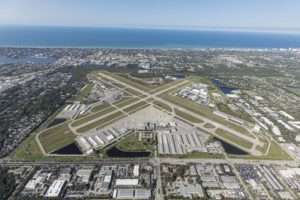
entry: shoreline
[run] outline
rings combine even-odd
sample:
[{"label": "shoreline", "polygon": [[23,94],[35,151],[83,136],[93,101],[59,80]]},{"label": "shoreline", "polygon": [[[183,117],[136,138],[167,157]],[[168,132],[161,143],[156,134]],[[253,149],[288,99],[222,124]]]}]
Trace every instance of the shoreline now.
[{"label": "shoreline", "polygon": [[300,47],[295,48],[293,47],[261,48],[254,48],[240,47],[236,48],[232,47],[130,47],[98,46],[57,46],[35,45],[0,45],[0,49],[10,48],[15,49],[93,49],[106,50],[110,49],[119,50],[158,50],[165,51],[169,50],[188,51],[208,51],[206,50],[213,51],[243,51],[247,52],[251,51],[272,52],[278,52],[291,51],[300,52]]}]

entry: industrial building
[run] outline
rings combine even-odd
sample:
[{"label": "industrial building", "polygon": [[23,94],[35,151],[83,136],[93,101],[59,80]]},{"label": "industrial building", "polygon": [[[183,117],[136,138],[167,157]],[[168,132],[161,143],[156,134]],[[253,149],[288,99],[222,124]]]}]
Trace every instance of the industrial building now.
[{"label": "industrial building", "polygon": [[71,119],[77,116],[77,115],[81,115],[85,113],[88,109],[88,106],[79,102],[77,103],[69,104],[65,106],[63,110],[55,117],[58,119]]},{"label": "industrial building", "polygon": [[44,197],[48,198],[52,198],[59,197],[61,193],[64,186],[65,186],[66,182],[65,180],[55,180],[51,185],[44,196]]},{"label": "industrial building", "polygon": [[191,126],[179,120],[176,120],[172,122],[174,123],[169,123],[173,125],[163,130],[161,130],[157,131],[158,147],[158,152],[161,154],[174,154],[172,155],[179,154],[184,154],[195,151],[202,152],[207,152],[207,150],[205,146],[205,142],[206,142],[208,138],[207,134],[202,132],[199,130],[195,129]]},{"label": "industrial building", "polygon": [[113,192],[113,198],[116,199],[126,199],[131,200],[135,199],[140,200],[145,200],[150,199],[151,195],[151,190],[147,189],[126,189],[122,188],[124,189],[115,189]]},{"label": "industrial building", "polygon": [[188,87],[185,87],[176,94],[184,98],[186,98],[200,104],[203,104],[208,105],[209,103],[208,85],[201,83],[195,83]]}]

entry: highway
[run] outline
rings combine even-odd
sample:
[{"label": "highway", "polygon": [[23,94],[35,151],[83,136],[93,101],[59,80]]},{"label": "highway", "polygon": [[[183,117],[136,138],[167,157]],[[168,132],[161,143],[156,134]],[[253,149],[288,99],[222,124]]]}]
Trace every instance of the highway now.
[{"label": "highway", "polygon": [[110,163],[114,164],[121,163],[133,163],[146,162],[150,162],[154,164],[161,164],[166,163],[180,165],[185,165],[189,163],[227,163],[229,162],[233,164],[246,164],[259,165],[263,164],[268,165],[274,164],[277,165],[281,165],[300,166],[300,161],[296,160],[253,160],[247,159],[227,158],[223,159],[209,158],[197,158],[193,159],[173,158],[161,158],[157,157],[155,158],[127,158],[105,159],[92,160],[70,161],[51,161],[43,160],[35,161],[13,160],[8,158],[0,159],[0,165],[14,165],[18,166],[27,165],[43,165],[52,164],[56,165],[63,164],[61,165],[74,164],[82,165],[89,164],[101,164]]}]

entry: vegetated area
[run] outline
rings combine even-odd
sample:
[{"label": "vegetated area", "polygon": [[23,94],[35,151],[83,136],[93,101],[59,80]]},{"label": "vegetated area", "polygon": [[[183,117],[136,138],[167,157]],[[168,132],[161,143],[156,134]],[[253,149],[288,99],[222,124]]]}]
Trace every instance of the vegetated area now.
[{"label": "vegetated area", "polygon": [[[149,152],[152,157],[156,148],[156,141],[155,139],[151,139],[139,138],[139,133],[137,132],[132,132],[127,135],[127,136],[123,138],[114,145],[113,148],[116,148],[121,151],[126,152],[132,153],[139,152],[139,153],[144,152]],[[109,149],[107,151],[106,149],[105,157],[110,157],[106,154]]]},{"label": "vegetated area", "polygon": [[169,157],[173,158],[188,159],[201,159],[199,158],[206,159],[222,159],[226,157],[222,154],[216,154],[205,152],[191,152],[183,155],[160,155],[160,157]]},{"label": "vegetated area", "polygon": [[265,137],[259,137],[259,141],[265,144],[262,146],[256,146],[256,150],[257,150],[263,153],[267,153],[267,151],[271,142],[268,141],[266,137],[265,139],[266,135]]},{"label": "vegetated area", "polygon": [[64,123],[62,124],[57,126],[46,130],[39,135],[39,140],[47,153],[50,153],[59,149],[67,145],[71,144],[74,140],[76,136],[72,133],[68,126],[68,123]]},{"label": "vegetated area", "polygon": [[101,111],[111,106],[107,103],[105,102],[102,103],[102,104],[95,106],[91,109],[91,112],[96,112]]},{"label": "vegetated area", "polygon": [[87,84],[82,88],[81,89],[79,92],[78,96],[77,94],[76,97],[75,96],[74,100],[79,101],[82,103],[84,103],[85,99],[87,98],[91,91],[94,85],[95,84],[89,83]]},{"label": "vegetated area", "polygon": [[155,101],[154,99],[153,104],[169,112],[172,112],[172,108],[166,104],[160,101],[156,100]]},{"label": "vegetated area", "polygon": [[43,158],[44,156],[41,151],[40,147],[39,147],[35,138],[36,133],[35,133],[31,135],[21,144],[19,146],[13,153],[11,156],[13,159],[20,160],[39,160]]},{"label": "vegetated area", "polygon": [[192,83],[202,83],[208,85],[208,91],[210,94],[216,92],[214,93],[218,93],[222,94],[213,82],[207,77],[199,75],[200,76],[192,75],[188,77],[188,80]]},{"label": "vegetated area", "polygon": [[[16,150],[12,153],[11,158],[17,160],[22,160],[37,161],[42,160],[69,161],[76,161],[93,160],[97,160],[98,158],[99,157],[93,155],[89,156],[61,156],[63,155],[57,156],[47,156],[43,155],[43,154],[35,139],[36,134],[33,134],[25,140]],[[68,145],[67,143],[66,145],[57,147],[54,149],[60,149]],[[75,141],[70,141],[70,143],[74,142]]]},{"label": "vegetated area", "polygon": [[184,119],[189,121],[193,123],[203,123],[203,122],[202,120],[191,115],[185,112],[179,110],[175,108],[175,111],[176,115],[182,117]]},{"label": "vegetated area", "polygon": [[232,129],[250,137],[255,138],[252,134],[251,134],[244,128],[240,126],[230,122],[216,115],[212,112],[212,110],[207,107],[196,103],[191,101],[177,96],[171,95],[170,95],[168,91],[159,96],[168,101],[184,108],[209,119],[215,121]]},{"label": "vegetated area", "polygon": [[224,141],[229,141],[234,143],[235,144],[240,145],[240,146],[245,148],[247,149],[251,149],[253,145],[252,143],[235,135],[232,134],[220,128],[218,128],[215,132],[219,138],[220,137],[222,139],[226,140]]},{"label": "vegetated area", "polygon": [[124,109],[122,110],[130,114],[136,111],[146,107],[150,104],[146,103],[148,102],[143,101],[139,102],[135,104]]},{"label": "vegetated area", "polygon": [[155,140],[151,139],[139,139],[138,133],[134,132],[132,133],[124,139],[117,143],[116,148],[117,146],[120,150],[129,151],[149,151],[153,153],[154,152],[156,143]]},{"label": "vegetated area", "polygon": [[145,96],[144,95],[137,91],[133,89],[129,88],[125,88],[125,91],[131,95],[141,97]]},{"label": "vegetated area", "polygon": [[[47,130],[40,135],[39,138],[46,152],[50,153],[65,146],[74,142],[75,135],[69,129],[67,123],[64,123]],[[109,114],[111,112],[115,110],[115,108],[106,103],[104,103],[93,108],[93,113],[79,119],[72,123],[72,126],[78,126],[89,122],[108,113],[109,115],[85,126],[78,129],[78,132],[84,132],[96,127],[102,127],[124,116],[122,112],[116,112]],[[217,119],[217,121],[222,120],[222,124],[229,123],[223,119],[213,114],[209,108],[180,97],[171,95],[169,91],[175,91],[172,89],[161,95],[171,102],[199,114],[213,120]],[[148,141],[139,141],[136,134],[130,134],[129,136],[119,142],[115,147],[125,151],[144,151],[148,148],[153,148],[153,144],[150,145]],[[42,155],[34,138],[31,138],[23,147],[23,152],[17,151],[16,154],[18,156],[22,154],[29,157],[38,158]],[[216,134],[220,134],[220,138],[224,138],[248,149],[252,147],[252,143],[247,141],[221,129],[217,129]],[[180,157],[183,158],[221,158],[224,156],[206,153],[193,152]],[[202,120],[175,108],[175,114],[190,122],[197,123],[203,123]],[[126,97],[114,103],[114,105],[121,108],[137,101],[140,98],[130,97]],[[143,100],[124,109],[125,112],[130,113],[134,112],[149,105]],[[281,157],[285,155],[274,147],[278,144],[273,144],[270,149],[268,156],[275,157],[279,153]],[[153,104],[170,112],[173,110],[166,104],[157,100],[153,100]],[[91,87],[90,83],[77,94],[83,98],[87,95],[86,91]],[[229,128],[232,128],[240,132],[243,128],[234,124],[230,124]],[[167,88],[166,85],[160,87]]]},{"label": "vegetated area", "polygon": [[231,155],[228,157],[235,158],[245,159],[254,160],[258,160],[256,159],[263,160],[293,160],[288,154],[288,153],[283,150],[280,146],[273,141],[271,141],[269,150],[267,154],[262,156],[242,155],[244,156]]},{"label": "vegetated area", "polygon": [[218,103],[217,106],[220,111],[233,116],[241,119],[251,123],[254,123],[254,120],[252,118],[248,113],[239,111],[234,111],[231,109],[230,109],[228,105],[224,103]]},{"label": "vegetated area", "polygon": [[131,79],[128,75],[128,74],[124,73],[126,74],[118,74],[116,73],[102,72],[118,80],[134,87],[144,91],[151,91],[149,90],[156,88],[151,85],[145,83],[141,81],[138,82],[136,79]]},{"label": "vegetated area", "polygon": [[159,92],[168,88],[172,86],[180,83],[184,81],[182,80],[174,80],[176,81],[171,81],[167,83],[165,83],[162,85],[155,88],[150,91],[150,93],[154,93]]},{"label": "vegetated area", "polygon": [[14,190],[16,185],[15,177],[10,173],[9,174],[8,169],[0,166],[0,199],[2,200],[6,200]]},{"label": "vegetated area", "polygon": [[71,123],[71,126],[74,127],[79,126],[86,123],[90,121],[98,118],[115,110],[115,108],[111,106],[107,106],[106,108],[97,112],[91,114],[79,119],[74,121],[74,122]]},{"label": "vegetated area", "polygon": [[139,98],[127,97],[125,98],[123,98],[119,101],[112,104],[116,106],[119,108],[125,107],[126,106],[137,101],[138,101]]},{"label": "vegetated area", "polygon": [[215,154],[204,152],[193,152],[189,153],[184,157],[189,159],[198,158],[206,158],[221,159],[225,157],[223,154]]},{"label": "vegetated area", "polygon": [[268,153],[266,156],[258,157],[261,159],[267,159],[284,160],[292,160],[292,159],[278,144],[273,141],[271,141],[271,145]]},{"label": "vegetated area", "polygon": [[215,127],[213,124],[209,123],[205,123],[204,126],[205,128],[210,129],[214,129]]},{"label": "vegetated area", "polygon": [[124,115],[122,112],[118,111],[116,112],[115,112],[94,122],[88,124],[76,130],[80,133],[83,133],[94,128],[99,128],[103,127],[109,123],[111,123],[125,116]]},{"label": "vegetated area", "polygon": [[[132,74],[126,73],[112,73],[105,71],[104,72],[105,74],[117,79],[118,80],[136,88],[149,93],[153,93],[158,92],[172,86],[174,84],[181,82],[182,80],[173,81],[169,80],[163,80],[163,82],[159,84],[153,84],[145,82],[146,79],[161,78],[162,78],[160,74],[159,77],[156,77],[152,75],[146,75],[146,77],[142,76],[143,77],[136,76],[132,76]],[[141,94],[136,91],[132,91],[129,87],[128,90],[128,92],[137,95],[135,96],[139,96]]]},{"label": "vegetated area", "polygon": [[[46,120],[69,99],[84,85],[86,70],[81,68],[73,67],[66,67],[53,70],[41,69],[35,77],[35,78],[23,84],[19,84],[1,93],[0,98],[0,114],[4,117],[0,117],[0,156],[4,156],[11,152],[16,147],[33,131],[38,127]],[[22,69],[17,72],[22,74]],[[18,135],[18,137],[12,137],[12,135]]]}]

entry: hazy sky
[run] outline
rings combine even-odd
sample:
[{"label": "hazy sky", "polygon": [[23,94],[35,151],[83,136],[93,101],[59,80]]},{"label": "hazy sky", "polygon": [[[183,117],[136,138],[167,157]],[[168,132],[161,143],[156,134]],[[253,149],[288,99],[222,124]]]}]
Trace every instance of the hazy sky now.
[{"label": "hazy sky", "polygon": [[291,29],[300,29],[300,0],[0,0],[0,25],[14,24],[31,25],[47,25],[70,26],[126,26],[149,27],[167,26],[168,27],[190,27],[194,26],[205,27],[233,27],[268,28]]}]

